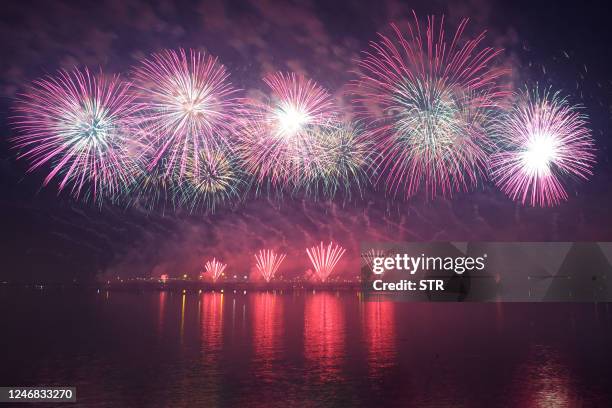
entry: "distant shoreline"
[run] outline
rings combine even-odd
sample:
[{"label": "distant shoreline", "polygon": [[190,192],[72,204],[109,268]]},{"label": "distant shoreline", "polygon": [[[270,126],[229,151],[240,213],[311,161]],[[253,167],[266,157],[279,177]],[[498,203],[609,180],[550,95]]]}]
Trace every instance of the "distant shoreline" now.
[{"label": "distant shoreline", "polygon": [[363,284],[359,282],[277,282],[217,282],[215,283],[191,280],[175,279],[164,283],[157,280],[138,280],[77,283],[34,283],[0,282],[0,290],[5,289],[50,291],[63,290],[82,290],[126,292],[149,292],[153,291],[184,292],[222,292],[265,291],[293,292],[298,291],[363,291]]}]

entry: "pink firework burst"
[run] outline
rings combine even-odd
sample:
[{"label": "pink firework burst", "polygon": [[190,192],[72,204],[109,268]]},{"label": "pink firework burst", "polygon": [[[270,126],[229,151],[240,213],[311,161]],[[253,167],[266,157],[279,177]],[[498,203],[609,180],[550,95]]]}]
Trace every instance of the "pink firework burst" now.
[{"label": "pink firework burst", "polygon": [[204,266],[205,272],[210,274],[215,283],[222,275],[227,265],[216,260],[216,258],[214,258],[206,262]]},{"label": "pink firework burst", "polygon": [[380,34],[380,42],[370,44],[372,48],[360,62],[360,77],[353,87],[364,116],[371,123],[372,135],[380,152],[379,166],[381,171],[378,181],[385,183],[387,189],[395,196],[401,191],[406,198],[423,188],[432,197],[436,195],[450,196],[453,192],[471,189],[486,173],[486,163],[491,144],[488,131],[492,123],[492,117],[499,105],[508,95],[507,87],[501,83],[507,71],[493,66],[494,61],[501,51],[481,46],[485,33],[470,39],[461,39],[468,21],[463,19],[454,35],[449,37],[445,34],[443,17],[438,25],[433,16],[428,17],[424,32],[414,14],[415,23],[409,24],[406,35],[395,25],[391,25],[395,35],[391,38]]},{"label": "pink firework burst", "polygon": [[345,248],[331,242],[325,247],[322,241],[319,246],[314,246],[306,250],[309,258],[313,265],[316,273],[322,282],[325,282],[333,271],[334,268],[345,252]]},{"label": "pink firework burst", "polygon": [[277,254],[271,250],[260,250],[259,253],[255,254],[256,266],[259,271],[267,283],[273,278],[287,254]]},{"label": "pink firework burst", "polygon": [[182,176],[190,160],[198,161],[197,154],[202,148],[226,144],[234,129],[234,125],[237,115],[237,104],[236,91],[228,80],[229,75],[224,66],[213,57],[197,51],[181,49],[177,51],[168,50],[152,55],[150,59],[144,60],[135,72],[135,84],[139,88],[142,115],[141,120],[148,128],[148,136],[154,148],[148,169],[157,165],[164,157],[167,173],[175,172]]},{"label": "pink firework burst", "polygon": [[33,82],[27,92],[20,95],[16,104],[13,124],[20,135],[12,139],[13,146],[20,150],[19,157],[30,161],[30,172],[47,165],[52,168],[42,183],[46,186],[54,178],[58,178],[60,191],[69,186],[72,194],[77,198],[90,195],[96,200],[116,196],[127,183],[130,164],[130,158],[126,148],[131,136],[132,118],[136,108],[130,84],[122,81],[116,76],[105,76],[101,73],[93,74],[85,70],[61,71],[55,76],[49,76]]},{"label": "pink firework burst", "polygon": [[565,183],[567,179],[587,179],[592,173],[592,167],[595,161],[595,148],[587,122],[587,118],[580,110],[578,106],[573,106],[557,92],[551,95],[549,91],[540,92],[537,88],[532,91],[526,90],[517,96],[517,102],[498,124],[498,129],[502,150],[492,155],[490,165],[491,177],[503,192],[516,201],[533,206],[554,206],[568,198]]},{"label": "pink firework burst", "polygon": [[336,116],[330,94],[315,82],[295,74],[276,73],[265,77],[264,81],[271,89],[271,96],[267,102],[249,101],[245,109],[240,144],[240,152],[249,171],[256,176],[259,182],[267,180],[276,186],[294,187],[302,182],[304,175],[316,171],[318,149],[316,131]]}]

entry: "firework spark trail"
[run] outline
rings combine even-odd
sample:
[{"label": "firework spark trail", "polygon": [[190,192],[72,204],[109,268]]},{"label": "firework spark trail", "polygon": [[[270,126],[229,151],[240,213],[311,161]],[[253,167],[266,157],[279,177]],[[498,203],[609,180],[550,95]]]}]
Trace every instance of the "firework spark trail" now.
[{"label": "firework spark trail", "polygon": [[194,160],[197,169],[198,153],[202,149],[227,144],[234,131],[238,110],[236,91],[228,80],[229,75],[224,66],[211,56],[192,50],[187,54],[184,49],[178,51],[168,50],[155,54],[149,59],[144,60],[141,65],[135,72],[135,83],[140,91],[141,120],[149,129],[148,133],[155,150],[150,160],[149,169],[157,165],[162,158],[166,158],[167,173],[176,172],[182,177],[186,170],[189,160]]},{"label": "firework spark trail", "polygon": [[18,157],[30,161],[29,171],[33,171],[47,164],[51,164],[51,170],[44,180],[43,185],[48,185],[57,175],[60,191],[70,185],[71,193],[78,199],[84,190],[97,201],[117,195],[127,182],[130,157],[126,154],[125,145],[130,137],[133,116],[135,112],[134,99],[130,83],[122,82],[117,76],[107,77],[100,73],[96,75],[86,70],[60,71],[57,76],[49,76],[34,82],[28,91],[20,96],[16,104],[13,125],[20,134],[12,140],[13,146],[21,151]]},{"label": "firework spark trail", "polygon": [[516,201],[533,206],[554,206],[567,199],[566,179],[587,179],[592,174],[592,167],[595,161],[595,148],[587,122],[588,117],[580,112],[580,107],[572,105],[558,93],[551,94],[548,90],[541,92],[536,88],[532,91],[526,90],[517,95],[517,104],[499,121],[498,130],[502,151],[491,155],[490,168],[491,177],[503,192]]},{"label": "firework spark trail", "polygon": [[216,260],[216,258],[213,258],[212,261],[207,261],[204,266],[205,270],[205,272],[210,273],[213,280],[215,283],[223,273],[227,265]]},{"label": "firework spark trail", "polygon": [[[172,191],[176,183],[173,176],[166,174],[164,165],[157,166],[153,169],[149,169],[149,164],[152,147],[147,142],[146,129],[137,123],[134,126],[132,137],[126,148],[126,152],[131,158],[130,165],[128,170],[129,176],[129,181],[116,201],[122,203],[127,207],[135,206],[147,210],[160,209],[165,210],[166,206],[170,203],[174,204]],[[136,118],[135,122],[139,122]]]},{"label": "firework spark trail", "polygon": [[370,249],[364,252],[363,252],[361,256],[367,266],[369,267],[370,271],[373,271],[374,265],[374,259],[383,257],[385,256],[385,252],[383,249],[371,248]]},{"label": "firework spark trail", "polygon": [[275,275],[281,264],[285,258],[287,254],[277,254],[271,250],[260,250],[259,253],[255,254],[256,264],[257,269],[259,270],[266,282],[270,282],[270,281]]},{"label": "firework spark trail", "polygon": [[267,180],[274,186],[287,187],[294,187],[303,183],[303,176],[317,170],[318,163],[316,139],[315,134],[318,128],[325,125],[337,115],[330,94],[315,82],[295,74],[276,73],[265,77],[264,81],[269,87],[272,94],[267,102],[249,101],[243,112],[244,121],[241,132],[240,151],[248,170],[255,175],[260,183]]},{"label": "firework spark trail", "polygon": [[322,282],[325,282],[333,271],[334,268],[346,250],[337,244],[334,246],[333,242],[331,242],[325,247],[322,241],[319,246],[315,246],[306,249],[308,256],[312,263],[318,276]]},{"label": "firework spark trail", "polygon": [[[403,188],[405,197],[413,195],[423,187],[432,196],[439,194],[449,197],[455,191],[466,190],[475,185],[485,172],[490,141],[487,132],[492,116],[508,93],[506,87],[500,84],[506,74],[505,70],[493,67],[494,60],[501,51],[479,46],[484,38],[484,33],[466,41],[461,40],[468,20],[463,20],[450,42],[444,31],[444,17],[438,26],[433,16],[428,17],[426,31],[422,32],[415,13],[415,23],[408,26],[408,35],[404,35],[396,25],[391,25],[396,36],[392,39],[380,34],[380,42],[371,44],[372,48],[360,62],[360,79],[353,85],[356,101],[367,108],[361,112],[372,124],[372,136],[376,141],[381,154],[379,183],[383,177],[387,188],[395,195]],[[368,108],[373,103],[384,112],[384,118],[379,118]]]},{"label": "firework spark trail", "polygon": [[178,206],[175,199],[175,193],[178,189],[177,182],[174,177],[165,173],[164,166],[157,166],[149,171],[147,161],[137,161],[132,169],[133,181],[125,191],[125,200],[129,206],[136,206],[141,207],[146,210],[151,210],[155,208],[161,208],[163,212],[169,204],[176,209]]}]

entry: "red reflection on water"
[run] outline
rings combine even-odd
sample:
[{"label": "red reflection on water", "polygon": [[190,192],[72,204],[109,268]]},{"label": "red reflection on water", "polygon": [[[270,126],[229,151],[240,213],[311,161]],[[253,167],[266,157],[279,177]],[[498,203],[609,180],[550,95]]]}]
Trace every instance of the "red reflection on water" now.
[{"label": "red reflection on water", "polygon": [[341,308],[343,303],[336,295],[327,292],[323,292],[306,296],[304,323],[304,346],[305,358],[311,364],[310,371],[324,381],[338,379],[344,354],[345,340],[345,323]]},{"label": "red reflection on water", "polygon": [[205,361],[209,362],[214,359],[221,349],[223,340],[223,309],[224,297],[223,293],[216,293],[204,292],[201,296],[201,300],[200,305],[201,309],[200,314],[200,323],[202,347],[202,353]]},{"label": "red reflection on water", "polygon": [[[253,344],[255,356],[255,360],[267,367],[270,367],[275,355],[281,348],[279,344],[283,334],[283,306],[280,298],[276,294],[264,292],[260,292],[252,295],[250,300],[253,312]],[[272,373],[263,369],[262,373]]]},{"label": "red reflection on water", "polygon": [[396,347],[395,316],[395,303],[388,301],[365,301],[365,324],[363,325],[365,332],[365,336],[368,354],[368,365],[372,376],[381,376],[386,368],[392,366],[395,362],[397,350]]}]

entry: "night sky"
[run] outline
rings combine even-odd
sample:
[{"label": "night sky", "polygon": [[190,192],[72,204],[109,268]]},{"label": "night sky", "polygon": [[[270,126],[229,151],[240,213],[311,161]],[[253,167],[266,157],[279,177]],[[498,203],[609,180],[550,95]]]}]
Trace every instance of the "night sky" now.
[{"label": "night sky", "polygon": [[[205,255],[225,258],[231,272],[250,273],[253,253],[262,246],[279,248],[289,253],[283,268],[289,277],[308,269],[305,247],[331,238],[348,248],[348,254],[339,266],[346,275],[356,275],[360,241],[443,240],[535,241],[546,240],[612,240],[610,140],[612,105],[612,33],[605,5],[550,1],[510,1],[506,3],[480,0],[459,2],[423,1],[414,2],[314,1],[281,2],[267,1],[195,1],[187,2],[153,1],[37,2],[20,0],[3,2],[0,14],[0,169],[1,281],[82,281],[98,277],[198,273]],[[446,15],[451,28],[463,17],[470,18],[467,35],[487,30],[486,44],[506,49],[500,62],[512,69],[512,80],[516,87],[537,83],[562,90],[573,102],[585,105],[598,151],[594,178],[570,191],[570,200],[554,209],[531,209],[514,204],[488,182],[471,193],[459,194],[451,200],[416,197],[404,202],[385,198],[383,192],[367,191],[363,200],[322,202],[290,197],[280,202],[252,198],[238,208],[219,211],[213,215],[151,212],[76,202],[52,187],[41,189],[44,171],[26,174],[27,164],[16,160],[7,140],[14,134],[8,125],[13,98],[28,82],[60,68],[89,67],[112,73],[127,73],[141,58],[166,48],[197,48],[218,56],[231,72],[231,81],[246,94],[266,87],[259,78],[277,70],[304,73],[329,89],[341,104],[347,105],[346,86],[352,79],[359,55],[378,32],[389,33],[389,22],[401,23],[411,18],[412,8],[423,19],[427,14]]]}]

